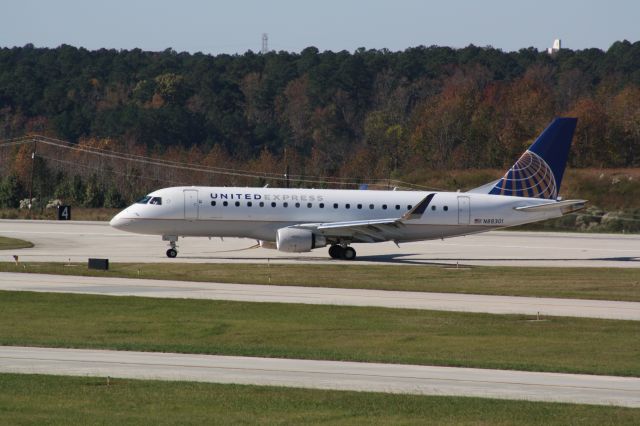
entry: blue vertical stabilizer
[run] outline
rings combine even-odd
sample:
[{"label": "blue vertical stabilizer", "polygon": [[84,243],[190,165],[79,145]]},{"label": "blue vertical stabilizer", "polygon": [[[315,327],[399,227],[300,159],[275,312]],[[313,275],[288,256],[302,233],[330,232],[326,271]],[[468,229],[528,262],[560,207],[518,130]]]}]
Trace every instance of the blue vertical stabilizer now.
[{"label": "blue vertical stabilizer", "polygon": [[577,122],[577,118],[556,118],[540,135],[531,146],[493,187],[488,194],[552,199],[557,198],[566,165],[568,155]]}]

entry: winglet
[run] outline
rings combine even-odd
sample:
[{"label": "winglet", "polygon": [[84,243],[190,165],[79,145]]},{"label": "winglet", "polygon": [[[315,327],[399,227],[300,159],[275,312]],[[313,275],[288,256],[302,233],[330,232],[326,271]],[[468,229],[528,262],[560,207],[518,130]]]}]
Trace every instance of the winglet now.
[{"label": "winglet", "polygon": [[402,220],[413,220],[421,218],[431,201],[435,195],[435,193],[430,193],[432,194],[427,195],[423,200],[402,216]]}]

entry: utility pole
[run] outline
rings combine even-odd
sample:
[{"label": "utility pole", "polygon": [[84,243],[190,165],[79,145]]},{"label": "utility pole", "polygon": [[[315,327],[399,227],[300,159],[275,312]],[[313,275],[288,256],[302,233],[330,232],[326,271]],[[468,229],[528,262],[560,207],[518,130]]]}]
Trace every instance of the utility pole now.
[{"label": "utility pole", "polygon": [[286,184],[286,188],[288,188],[290,187],[289,170],[289,166],[290,165],[286,164],[285,174]]},{"label": "utility pole", "polygon": [[268,53],[268,35],[267,33],[263,33],[262,36],[262,41],[261,52],[263,55]]},{"label": "utility pole", "polygon": [[31,214],[32,203],[33,187],[34,176],[35,162],[35,158],[37,147],[37,140],[38,139],[34,138],[33,150],[31,156],[32,161],[31,168],[30,186],[29,193],[28,208]]},{"label": "utility pole", "polygon": [[285,146],[284,150],[285,170],[284,179],[285,177],[285,187],[288,188],[289,188],[289,167],[287,155],[287,149]]}]

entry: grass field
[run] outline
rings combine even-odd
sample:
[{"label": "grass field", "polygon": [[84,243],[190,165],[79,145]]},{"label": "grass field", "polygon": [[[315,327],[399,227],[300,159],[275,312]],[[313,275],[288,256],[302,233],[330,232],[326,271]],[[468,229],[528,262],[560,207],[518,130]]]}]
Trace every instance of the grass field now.
[{"label": "grass field", "polygon": [[177,280],[236,283],[311,286],[320,287],[446,292],[480,294],[636,301],[640,301],[640,270],[613,268],[530,268],[508,267],[476,267],[465,269],[454,269],[434,266],[372,265],[278,265],[252,264],[181,264],[177,263],[141,264],[110,264],[110,271],[89,270],[85,264],[76,264],[73,268],[60,263],[25,263],[18,266],[8,262],[0,262],[0,272],[23,272]]},{"label": "grass field", "polygon": [[5,237],[0,236],[0,250],[30,248],[34,245],[30,242],[18,239],[11,238]]},{"label": "grass field", "polygon": [[640,423],[640,409],[613,407],[455,397],[402,395],[233,385],[112,379],[108,387],[103,378],[0,374],[0,423],[26,425],[145,424],[338,424],[342,425],[385,424],[563,425],[572,424],[607,425],[636,425]]},{"label": "grass field", "polygon": [[0,292],[0,344],[51,347],[93,348],[315,359],[362,361],[507,369],[640,376],[640,322],[555,317],[537,322],[524,315],[497,315],[375,308],[166,299],[18,292]]}]

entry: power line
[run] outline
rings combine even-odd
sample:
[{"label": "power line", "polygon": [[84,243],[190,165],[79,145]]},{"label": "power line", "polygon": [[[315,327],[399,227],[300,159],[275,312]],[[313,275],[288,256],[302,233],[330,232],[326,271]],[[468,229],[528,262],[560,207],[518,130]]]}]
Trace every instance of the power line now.
[{"label": "power line", "polygon": [[[108,173],[129,177],[129,178],[133,177],[139,179],[147,180],[156,182],[160,180],[164,182],[168,182],[180,186],[187,186],[184,181],[177,181],[163,178],[161,179],[144,175],[132,175],[128,173],[120,172],[113,170],[109,170]],[[45,156],[39,153],[39,157],[50,161],[82,168],[86,170],[90,170],[94,171],[98,170],[98,168],[81,164],[74,162],[62,160],[51,157]]]},{"label": "power line", "polygon": [[[59,139],[36,135],[6,140],[0,143],[0,148],[4,147],[31,143],[35,140],[43,144],[72,151],[95,155],[105,158],[135,162],[140,164],[171,168],[181,170],[229,176],[259,179],[282,180],[284,176],[280,173],[266,172],[259,172],[237,169],[225,168],[194,164],[162,159],[88,146],[78,146]],[[356,186],[366,183],[359,179],[348,177],[334,177],[298,175],[294,174],[287,176],[298,182],[308,184],[326,184],[344,186]],[[445,191],[444,189],[424,186],[396,180],[377,179],[367,182],[371,185],[385,186],[389,184],[401,189],[415,189]]]}]

